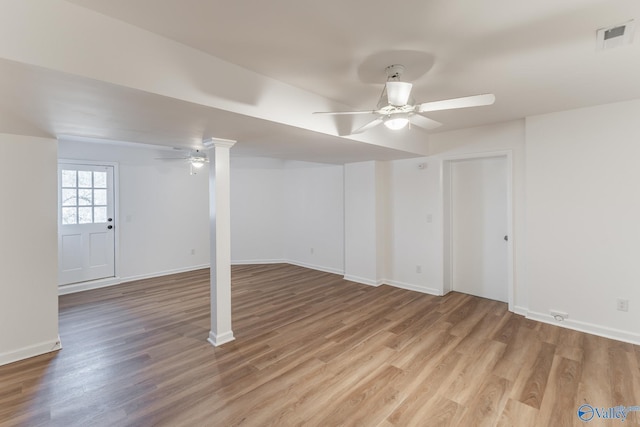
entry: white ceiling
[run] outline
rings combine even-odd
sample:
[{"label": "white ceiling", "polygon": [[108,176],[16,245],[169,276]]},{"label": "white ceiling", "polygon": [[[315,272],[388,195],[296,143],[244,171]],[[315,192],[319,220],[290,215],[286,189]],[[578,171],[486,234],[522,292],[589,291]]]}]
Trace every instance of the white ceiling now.
[{"label": "white ceiling", "polygon": [[[71,3],[173,40],[246,69],[321,96],[348,108],[373,109],[385,81],[384,66],[400,62],[408,68],[404,79],[414,83],[413,97],[420,102],[491,92],[498,98],[494,106],[432,113],[428,116],[445,124],[438,132],[517,119],[537,114],[640,98],[640,42],[606,51],[596,51],[595,30],[640,18],[639,0],[538,0],[532,3],[509,0],[407,0],[392,2],[376,0],[322,1],[280,0],[276,1],[168,0],[67,0]],[[315,131],[305,122],[285,124],[194,103],[54,71],[0,58],[0,106],[5,117],[0,120],[2,128],[37,129],[43,134],[83,134],[94,137],[179,146],[206,135],[239,140],[233,151],[240,153],[336,163],[372,159],[398,158],[416,155],[393,149],[393,139],[427,140],[429,135],[419,130],[380,134],[382,139],[390,141],[387,148],[355,141]],[[294,105],[304,112],[308,106]]]}]

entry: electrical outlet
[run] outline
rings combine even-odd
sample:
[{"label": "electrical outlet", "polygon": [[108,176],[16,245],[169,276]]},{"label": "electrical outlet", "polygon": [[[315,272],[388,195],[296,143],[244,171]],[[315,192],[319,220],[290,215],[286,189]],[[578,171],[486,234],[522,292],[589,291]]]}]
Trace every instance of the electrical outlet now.
[{"label": "electrical outlet", "polygon": [[618,311],[628,312],[629,306],[629,300],[627,299],[618,298],[617,300],[617,304],[616,306]]},{"label": "electrical outlet", "polygon": [[310,250],[310,254],[314,254],[315,251],[313,247],[311,247]]},{"label": "electrical outlet", "polygon": [[191,249],[190,253],[192,254],[190,255],[195,255],[195,249]]},{"label": "electrical outlet", "polygon": [[416,273],[420,274],[422,273],[422,269],[421,265],[417,265],[416,268]]}]

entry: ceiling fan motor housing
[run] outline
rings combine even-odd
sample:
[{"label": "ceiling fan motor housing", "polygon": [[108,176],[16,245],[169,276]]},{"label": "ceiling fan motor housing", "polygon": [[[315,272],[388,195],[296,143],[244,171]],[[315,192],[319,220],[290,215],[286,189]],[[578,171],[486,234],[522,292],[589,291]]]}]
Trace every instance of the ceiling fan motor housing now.
[{"label": "ceiling fan motor housing", "polygon": [[406,68],[403,65],[399,64],[395,64],[387,67],[386,67],[385,71],[387,75],[387,80],[390,81],[398,81]]}]

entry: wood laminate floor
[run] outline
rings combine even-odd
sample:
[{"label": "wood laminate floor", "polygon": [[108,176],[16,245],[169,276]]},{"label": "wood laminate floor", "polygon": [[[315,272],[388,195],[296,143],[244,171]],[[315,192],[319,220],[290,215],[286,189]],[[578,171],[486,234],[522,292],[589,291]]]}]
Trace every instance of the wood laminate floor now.
[{"label": "wood laminate floor", "polygon": [[[206,341],[209,330],[208,270],[180,274],[60,297],[60,328],[63,347],[62,351],[0,367],[0,426],[290,426],[326,426],[349,425],[374,426],[640,426],[640,412],[630,412],[625,422],[599,419],[597,411],[589,424],[578,419],[578,407],[586,403],[599,410],[619,405],[640,405],[640,347],[532,321],[507,311],[506,304],[457,293],[436,297],[386,286],[374,288],[345,281],[338,276],[288,265],[233,266],[233,322],[236,341],[215,349]],[[586,418],[590,407],[583,407]]]}]

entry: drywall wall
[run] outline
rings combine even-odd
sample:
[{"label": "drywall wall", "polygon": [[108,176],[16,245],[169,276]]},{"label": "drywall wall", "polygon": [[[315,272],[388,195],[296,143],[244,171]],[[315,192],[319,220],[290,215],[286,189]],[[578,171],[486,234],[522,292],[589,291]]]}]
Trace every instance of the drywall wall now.
[{"label": "drywall wall", "polygon": [[418,158],[391,162],[390,169],[389,215],[390,225],[390,252],[388,261],[389,265],[386,283],[404,288],[438,295],[442,295],[442,236],[440,190],[440,162],[433,158]]},{"label": "drywall wall", "polygon": [[285,262],[284,257],[285,214],[286,210],[284,185],[285,179],[284,161],[279,159],[265,158],[237,158],[231,157],[231,251],[233,264],[247,264]]},{"label": "drywall wall", "polygon": [[378,276],[378,242],[379,232],[377,222],[377,198],[376,161],[353,163],[344,165],[344,206],[345,228],[344,240],[345,262],[344,274],[346,279],[370,285],[379,285],[382,278]]},{"label": "drywall wall", "polygon": [[376,242],[377,252],[376,256],[377,270],[377,282],[382,284],[389,275],[389,262],[392,253],[391,248],[391,212],[392,208],[391,201],[390,185],[391,179],[391,163],[386,161],[376,161],[375,177],[376,197],[375,205],[376,219]]},{"label": "drywall wall", "polygon": [[[638,255],[640,204],[638,159],[640,155],[640,100],[531,117],[526,119],[526,188],[527,276],[530,316],[545,321],[553,321],[548,310],[560,310],[570,315],[563,323],[567,326],[640,344],[640,266]],[[617,298],[629,299],[629,312],[616,311]]]},{"label": "drywall wall", "polygon": [[390,184],[390,162],[370,161],[346,164],[344,168],[345,177],[344,182],[345,199],[344,204],[345,228],[344,238],[345,258],[345,279],[365,284],[376,286],[387,282],[389,260],[391,256],[390,235],[390,220],[391,204],[389,182]]},{"label": "drywall wall", "polygon": [[116,256],[116,271],[121,282],[206,267],[209,265],[209,233],[208,172],[206,168],[195,175],[189,175],[189,164],[178,161],[164,161],[156,159],[162,157],[178,157],[184,153],[178,151],[133,145],[117,145],[60,140],[59,145],[59,158],[63,159],[114,162],[118,164],[118,192],[116,208],[117,251]]},{"label": "drywall wall", "polygon": [[56,140],[0,134],[0,284],[0,365],[59,349],[58,324],[57,275],[57,146]]},{"label": "drywall wall", "polygon": [[287,262],[321,270],[340,274],[344,273],[344,183],[343,166],[293,161],[286,161],[285,166],[285,180],[283,188],[284,193],[285,245],[284,252]]}]

